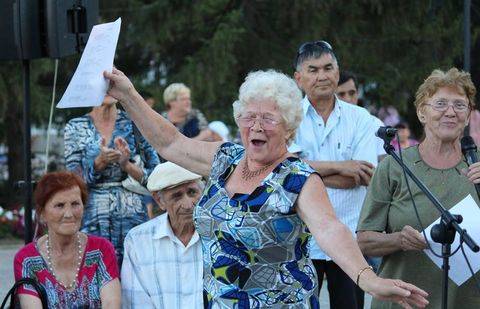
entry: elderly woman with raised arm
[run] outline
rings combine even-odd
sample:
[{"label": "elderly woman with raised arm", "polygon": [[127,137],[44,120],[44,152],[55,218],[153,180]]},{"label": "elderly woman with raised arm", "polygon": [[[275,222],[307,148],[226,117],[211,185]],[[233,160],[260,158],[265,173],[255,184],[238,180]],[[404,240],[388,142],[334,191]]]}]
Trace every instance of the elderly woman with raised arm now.
[{"label": "elderly woman with raised arm", "polygon": [[318,284],[314,268],[308,256],[307,242],[312,233],[318,243],[359,286],[376,297],[399,303],[408,309],[412,305],[423,307],[427,304],[425,291],[403,281],[378,278],[370,269],[350,232],[336,219],[320,177],[311,167],[288,152],[287,148],[302,117],[300,102],[301,94],[294,81],[285,75],[274,71],[261,71],[250,73],[240,88],[239,99],[234,104],[234,118],[240,129],[243,147],[230,143],[195,141],[180,134],[172,124],[156,113],[146,104],[123,73],[115,69],[111,73],[104,72],[111,83],[109,94],[118,99],[149,141],[164,158],[198,174],[207,177],[208,181],[202,196],[194,211],[194,222],[201,239],[204,258],[204,285],[208,308],[257,308],[269,306],[281,306],[285,308],[318,308],[317,290]]},{"label": "elderly woman with raised arm", "polygon": [[[430,294],[430,308],[441,308],[442,272],[422,251],[427,248],[426,241],[421,231],[437,219],[440,215],[425,195],[410,179],[409,181],[411,192],[419,213],[420,223],[417,218],[402,169],[391,157],[387,157],[377,168],[370,185],[357,228],[358,241],[363,253],[372,256],[384,256],[379,271],[379,277],[398,278],[420,286]],[[452,68],[446,72],[434,70],[417,91],[415,103],[418,118],[424,127],[425,139],[419,144],[403,150],[402,156],[404,162],[412,171],[431,191],[447,209],[454,206],[469,194],[479,203],[473,183],[480,183],[480,162],[468,167],[463,158],[459,141],[474,106],[475,88],[468,73]],[[474,277],[460,286],[449,282],[448,308],[467,309],[480,308],[480,296],[474,285]],[[372,308],[397,308],[392,304],[377,300],[373,300]]]}]

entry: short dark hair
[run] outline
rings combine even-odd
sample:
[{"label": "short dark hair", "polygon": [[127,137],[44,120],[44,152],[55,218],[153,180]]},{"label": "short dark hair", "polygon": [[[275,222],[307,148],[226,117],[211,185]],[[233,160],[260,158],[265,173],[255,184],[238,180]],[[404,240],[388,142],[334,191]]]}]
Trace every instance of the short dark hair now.
[{"label": "short dark hair", "polygon": [[86,204],[88,195],[87,188],[86,184],[81,177],[76,174],[72,172],[66,171],[61,171],[57,172],[51,172],[44,175],[40,180],[36,186],[34,196],[36,207],[37,212],[40,213],[44,210],[46,204],[56,193],[76,187],[80,189],[81,198],[84,205]]},{"label": "short dark hair", "polygon": [[357,79],[355,74],[349,71],[341,71],[340,73],[338,85],[341,85],[347,82],[348,82],[348,80],[352,79],[354,83],[356,89],[358,89],[358,84]]},{"label": "short dark hair", "polygon": [[330,54],[334,60],[334,61],[338,63],[337,57],[336,57],[332,47],[328,42],[320,40],[318,41],[306,42],[300,45],[297,51],[294,61],[294,70],[299,71],[302,63],[307,60],[312,58],[316,59],[320,58],[323,54]]}]

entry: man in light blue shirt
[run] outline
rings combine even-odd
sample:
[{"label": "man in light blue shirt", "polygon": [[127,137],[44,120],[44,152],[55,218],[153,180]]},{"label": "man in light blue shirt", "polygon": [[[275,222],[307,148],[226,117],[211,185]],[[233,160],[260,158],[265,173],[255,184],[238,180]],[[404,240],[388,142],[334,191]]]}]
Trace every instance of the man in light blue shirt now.
[{"label": "man in light blue shirt", "polygon": [[[304,111],[304,117],[297,131],[295,144],[301,148],[303,157],[321,176],[327,188],[327,192],[334,208],[337,216],[351,231],[354,236],[361,208],[374,167],[377,163],[376,142],[374,132],[375,127],[370,114],[363,108],[350,104],[338,99],[335,94],[339,78],[339,69],[337,60],[330,44],[324,41],[302,43],[295,58],[295,78],[299,86],[306,94],[301,103]],[[355,294],[355,284],[318,246],[312,238],[310,245],[310,254],[317,272],[320,287],[326,274],[331,308],[340,309],[344,308],[349,309],[358,307]]]}]

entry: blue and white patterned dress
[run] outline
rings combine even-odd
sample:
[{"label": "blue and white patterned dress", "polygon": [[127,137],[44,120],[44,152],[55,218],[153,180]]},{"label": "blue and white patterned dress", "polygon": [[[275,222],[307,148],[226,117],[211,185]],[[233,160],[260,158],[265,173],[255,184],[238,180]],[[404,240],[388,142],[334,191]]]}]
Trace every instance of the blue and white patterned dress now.
[{"label": "blue and white patterned dress", "polygon": [[224,143],[215,156],[208,183],[201,199],[195,208],[194,215],[195,226],[201,238],[204,261],[204,288],[207,293],[208,302],[206,308],[261,308],[265,307],[284,308],[318,308],[318,282],[314,267],[308,256],[308,241],[311,236],[302,220],[298,216],[294,207],[298,196],[309,175],[315,173],[313,169],[298,158],[290,157],[280,163],[252,194],[235,194],[230,198],[224,188],[226,182],[244,155],[244,147],[230,143]]},{"label": "blue and white patterned dress", "polygon": [[[123,240],[130,229],[148,220],[146,209],[141,200],[142,196],[133,192],[129,191],[122,187],[121,181],[127,178],[127,173],[122,171],[118,163],[110,164],[102,171],[94,171],[94,160],[99,155],[101,136],[95,127],[92,119],[88,114],[81,117],[70,120],[65,127],[65,150],[66,168],[80,175],[85,181],[89,190],[89,196],[85,210],[82,225],[82,231],[86,233],[100,236],[106,238],[113,243],[119,264],[120,266],[123,259]],[[114,141],[116,137],[123,137],[129,145],[132,157],[138,153],[133,132],[132,122],[124,111],[118,110],[117,116],[111,140],[107,146],[114,149]],[[138,144],[143,148],[144,156],[144,178],[145,180],[159,162],[158,156],[153,148],[152,148],[141,135]]]}]

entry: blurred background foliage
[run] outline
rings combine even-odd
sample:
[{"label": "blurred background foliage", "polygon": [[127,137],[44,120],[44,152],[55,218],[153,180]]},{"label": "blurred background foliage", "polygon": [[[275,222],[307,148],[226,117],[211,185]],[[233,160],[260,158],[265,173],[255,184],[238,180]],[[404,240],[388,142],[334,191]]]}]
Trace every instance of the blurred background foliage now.
[{"label": "blurred background foliage", "polygon": [[[322,39],[331,43],[338,57],[341,68],[355,72],[365,89],[363,101],[374,107],[394,105],[410,123],[416,133],[420,131],[413,106],[413,96],[420,83],[435,68],[463,67],[463,2],[456,0],[412,0],[392,1],[370,0],[277,0],[100,0],[100,22],[110,22],[122,16],[122,25],[115,64],[133,80],[137,88],[152,93],[157,99],[156,110],[163,110],[162,91],[171,82],[183,82],[191,87],[194,105],[203,111],[209,120],[221,120],[228,124],[233,125],[231,104],[236,98],[239,85],[249,71],[271,68],[293,75],[292,61],[301,42]],[[8,146],[10,183],[23,177],[22,154],[22,79],[20,62],[1,62],[0,68],[0,142]],[[54,75],[54,61],[50,59],[32,60],[32,121],[39,126],[47,123]],[[472,75],[478,87],[480,79],[480,3],[472,1]],[[79,59],[77,54],[60,60],[57,94],[57,103],[71,78]],[[86,113],[87,109],[55,109],[54,121],[61,126],[70,118]]]}]

